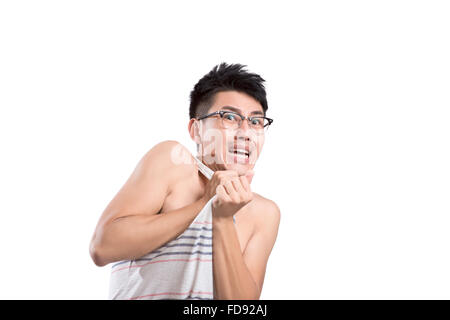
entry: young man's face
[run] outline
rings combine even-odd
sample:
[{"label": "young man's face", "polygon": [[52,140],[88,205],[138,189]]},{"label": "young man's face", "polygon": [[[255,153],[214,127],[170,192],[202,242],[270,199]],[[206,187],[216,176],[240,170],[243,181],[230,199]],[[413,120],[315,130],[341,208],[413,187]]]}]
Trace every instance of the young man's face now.
[{"label": "young man's face", "polygon": [[[264,131],[253,129],[249,124],[247,119],[241,121],[240,127],[232,126],[227,125],[219,115],[217,115],[201,120],[197,120],[199,127],[200,147],[199,154],[203,159],[206,164],[214,170],[235,170],[239,174],[243,174],[254,167],[264,144]],[[260,116],[265,116],[261,104],[256,100],[247,94],[235,91],[223,91],[216,94],[213,104],[206,114],[221,110],[226,111],[233,111],[245,117]]]}]

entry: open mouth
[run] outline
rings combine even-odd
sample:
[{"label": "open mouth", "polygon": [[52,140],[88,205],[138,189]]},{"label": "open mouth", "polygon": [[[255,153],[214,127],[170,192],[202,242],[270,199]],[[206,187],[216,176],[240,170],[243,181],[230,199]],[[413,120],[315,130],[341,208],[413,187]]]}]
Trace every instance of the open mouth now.
[{"label": "open mouth", "polygon": [[243,159],[248,159],[250,155],[250,151],[245,149],[246,148],[233,148],[235,147],[228,149],[228,152],[233,154],[238,157],[245,158]]}]

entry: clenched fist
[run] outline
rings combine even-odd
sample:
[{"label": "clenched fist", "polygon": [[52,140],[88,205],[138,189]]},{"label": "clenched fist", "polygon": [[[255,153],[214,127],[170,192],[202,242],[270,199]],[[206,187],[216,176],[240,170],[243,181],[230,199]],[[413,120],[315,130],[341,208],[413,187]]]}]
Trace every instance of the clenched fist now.
[{"label": "clenched fist", "polygon": [[232,170],[227,170],[223,171],[216,171],[207,185],[205,195],[209,200],[213,195],[218,195],[212,204],[212,208],[213,216],[218,217],[231,217],[238,211],[253,199],[253,194],[250,187],[250,184],[254,174],[252,170],[248,172],[244,175],[238,176],[237,172]]}]

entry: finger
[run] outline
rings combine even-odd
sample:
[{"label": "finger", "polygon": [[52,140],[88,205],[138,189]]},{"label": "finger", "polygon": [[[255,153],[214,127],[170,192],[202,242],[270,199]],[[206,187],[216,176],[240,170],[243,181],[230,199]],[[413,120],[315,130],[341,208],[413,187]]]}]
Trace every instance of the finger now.
[{"label": "finger", "polygon": [[238,202],[239,200],[239,196],[233,185],[231,180],[227,181],[226,181],[223,185],[227,192],[229,196],[233,201]]},{"label": "finger", "polygon": [[250,186],[246,177],[245,176],[241,176],[240,179],[243,187],[245,191],[245,196],[244,200],[247,201],[251,201],[253,198],[253,194],[251,190]]},{"label": "finger", "polygon": [[243,187],[246,192],[251,192],[250,184],[249,183],[247,177],[244,175],[239,177],[241,181],[241,183]]},{"label": "finger", "polygon": [[215,178],[213,177],[220,179],[222,177],[229,177],[238,175],[236,171],[232,170],[217,170],[219,171],[215,171],[211,179]]},{"label": "finger", "polygon": [[234,176],[238,176],[238,175],[237,171],[233,170],[224,170],[223,172],[228,175]]},{"label": "finger", "polygon": [[216,171],[217,175],[228,176],[238,176],[238,175],[237,171],[233,170],[219,170],[221,171]]},{"label": "finger", "polygon": [[250,188],[250,184],[254,174],[254,170],[249,170],[244,174],[239,177],[241,178],[245,178],[246,182],[242,184],[246,189],[247,191],[251,191]]},{"label": "finger", "polygon": [[218,197],[218,198],[222,199],[226,201],[231,201],[231,200],[225,189],[223,185],[219,185],[216,189],[216,193]]},{"label": "finger", "polygon": [[213,176],[211,180],[220,183],[220,181],[224,180],[228,180],[234,177],[238,176],[237,172],[233,170],[226,170],[222,171],[216,171]]},{"label": "finger", "polygon": [[235,189],[240,197],[241,200],[246,197],[246,195],[247,191],[245,189],[242,184],[241,177],[237,177],[232,180],[231,181]]}]

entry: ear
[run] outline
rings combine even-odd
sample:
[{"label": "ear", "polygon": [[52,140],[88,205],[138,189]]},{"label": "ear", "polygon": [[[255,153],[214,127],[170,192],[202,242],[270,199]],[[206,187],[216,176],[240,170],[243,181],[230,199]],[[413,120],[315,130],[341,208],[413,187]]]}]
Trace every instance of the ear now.
[{"label": "ear", "polygon": [[193,118],[189,120],[188,126],[188,130],[192,139],[197,145],[200,144],[201,144],[200,131],[199,124],[197,120]]}]

